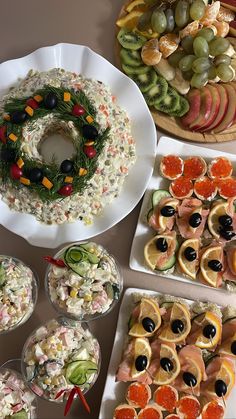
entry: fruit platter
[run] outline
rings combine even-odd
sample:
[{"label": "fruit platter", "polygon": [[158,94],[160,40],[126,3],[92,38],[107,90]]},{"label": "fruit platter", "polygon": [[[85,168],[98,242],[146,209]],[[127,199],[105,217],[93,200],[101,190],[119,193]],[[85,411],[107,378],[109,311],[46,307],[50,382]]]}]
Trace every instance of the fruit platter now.
[{"label": "fruit platter", "polygon": [[[234,174],[235,170],[235,156],[224,153],[219,157],[216,151],[195,146],[187,145],[163,136],[158,145],[156,163],[153,176],[146,192],[132,246],[130,258],[130,267],[135,270],[183,281],[193,281],[197,284],[235,292],[236,275],[235,266],[235,232],[235,206],[236,186]],[[166,154],[166,150],[174,150],[175,154]]]},{"label": "fruit platter", "polygon": [[213,303],[185,300],[151,291],[133,288],[128,288],[123,297],[112,354],[102,401],[99,419],[113,418],[146,419],[232,419],[235,413],[234,409],[236,393],[235,388],[235,309],[228,306],[222,308]]},{"label": "fruit platter", "polygon": [[219,142],[233,140],[235,132],[236,112],[236,106],[234,98],[236,86],[236,73],[235,3],[230,0],[224,2],[203,0],[163,0],[132,0],[124,5],[116,22],[117,31],[116,44],[116,56],[118,65],[124,73],[130,77],[137,85],[141,91],[151,111],[154,121],[158,127],[183,139],[202,142]]}]

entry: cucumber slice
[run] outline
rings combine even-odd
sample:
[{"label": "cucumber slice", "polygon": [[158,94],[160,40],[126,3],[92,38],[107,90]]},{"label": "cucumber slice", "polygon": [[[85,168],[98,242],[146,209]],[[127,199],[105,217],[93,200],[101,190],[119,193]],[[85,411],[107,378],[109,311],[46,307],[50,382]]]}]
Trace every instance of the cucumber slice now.
[{"label": "cucumber slice", "polygon": [[72,362],[67,366],[66,371],[66,377],[67,381],[75,385],[81,385],[86,383],[90,375],[94,374],[97,370],[97,366],[94,362],[87,360],[79,360],[77,361]]},{"label": "cucumber slice", "polygon": [[28,419],[28,414],[23,408],[21,411],[17,412],[10,416],[9,417],[9,418],[16,419]]},{"label": "cucumber slice", "polygon": [[152,202],[153,208],[159,203],[161,199],[167,197],[171,197],[170,193],[166,190],[158,189],[160,190],[155,190],[152,195]]},{"label": "cucumber slice", "polygon": [[160,267],[156,266],[155,270],[160,271],[166,271],[170,269],[174,266],[176,262],[176,258],[174,254],[165,264]]}]

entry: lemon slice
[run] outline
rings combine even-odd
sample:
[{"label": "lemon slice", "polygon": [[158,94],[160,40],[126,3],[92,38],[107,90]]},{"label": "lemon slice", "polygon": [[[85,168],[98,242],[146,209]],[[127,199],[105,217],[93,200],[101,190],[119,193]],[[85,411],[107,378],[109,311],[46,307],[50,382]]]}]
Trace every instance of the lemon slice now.
[{"label": "lemon slice", "polygon": [[160,364],[160,366],[154,378],[153,383],[159,385],[163,385],[172,383],[178,375],[180,371],[180,362],[176,350],[173,348],[164,343],[161,344],[160,353],[160,360],[167,358],[172,364],[172,369],[168,371],[169,370],[166,371]]},{"label": "lemon slice", "polygon": [[139,6],[145,6],[146,9],[146,6],[144,0],[134,0],[126,6],[125,10],[129,13]]},{"label": "lemon slice", "polygon": [[207,248],[202,255],[200,263],[200,269],[202,276],[203,279],[209,284],[214,287],[218,287],[217,283],[219,278],[219,271],[213,271],[208,265],[209,261],[215,260],[220,261],[222,260],[222,247],[220,246],[213,246],[208,248]]},{"label": "lemon slice", "polygon": [[142,11],[134,10],[132,11],[123,17],[122,17],[116,21],[116,25],[121,28],[134,29],[137,25],[138,20],[139,18],[143,13]]},{"label": "lemon slice", "polygon": [[[164,232],[166,230],[169,218],[170,217],[166,217],[162,215],[161,216],[161,211],[158,218],[160,227],[160,231]],[[179,203],[179,200],[175,199],[171,199],[163,206],[169,206],[173,207],[176,211],[176,209]]]},{"label": "lemon slice", "polygon": [[[134,361],[131,368],[131,376],[132,378],[136,378],[143,374],[149,366],[152,353],[150,345],[148,339],[144,338],[136,338],[134,344]],[[137,366],[137,358],[140,357],[146,357],[146,362],[142,364],[144,365],[142,370],[136,368]]]},{"label": "lemon slice", "polygon": [[226,202],[221,202],[215,205],[214,205],[209,214],[208,219],[208,226],[209,230],[213,236],[214,237],[217,239],[221,238],[220,237],[219,230],[220,225],[218,220],[220,216],[225,215],[227,215],[228,203]]},{"label": "lemon slice", "polygon": [[[190,315],[188,307],[181,303],[174,303],[171,309],[170,321],[169,324],[165,325],[163,329],[159,335],[159,339],[163,341],[176,343],[184,340],[188,335],[191,329],[191,324]],[[181,327],[178,328],[178,321],[182,323]],[[177,325],[177,328],[173,327]],[[175,329],[175,332],[171,329]]]},{"label": "lemon slice", "polygon": [[224,381],[227,386],[227,392],[224,397],[227,399],[231,392],[234,386],[235,380],[235,370],[234,363],[228,359],[226,358],[222,358],[222,360],[220,368],[215,377],[213,377],[210,381],[209,385],[206,390],[207,391],[207,395],[216,398],[215,389],[215,381],[220,380]]},{"label": "lemon slice", "polygon": [[232,353],[232,345],[235,341],[236,343],[236,333],[235,331],[234,335],[227,339],[222,343],[221,344],[218,350],[218,353],[224,355],[232,357],[235,359],[235,355],[236,354]]},{"label": "lemon slice", "polygon": [[[178,254],[178,260],[179,266],[182,272],[187,275],[192,279],[195,280],[196,278],[197,273],[199,265],[199,260],[198,258],[200,243],[198,239],[188,239],[184,241],[180,247]],[[196,253],[196,257],[194,260],[190,261],[185,257],[185,250],[187,255],[187,253],[186,249],[188,248],[193,248]]]},{"label": "lemon slice", "polygon": [[[159,250],[157,248],[157,244],[156,246],[157,241],[159,238],[163,238],[166,240],[168,248],[169,248],[174,239],[177,245],[176,238],[171,235],[165,234],[161,234],[154,237],[148,241],[144,248],[144,257],[147,264],[152,270],[166,270],[171,268],[175,263],[175,259],[174,254],[170,257],[170,261],[166,260],[162,267],[160,267],[158,262],[159,258],[159,257],[164,254]],[[166,254],[166,252],[163,253]]]},{"label": "lemon slice", "polygon": [[[146,298],[142,298],[140,305],[140,313],[138,319],[138,320],[131,328],[129,332],[129,335],[136,337],[140,337],[151,336],[159,329],[162,320],[158,304],[153,300],[151,299]],[[152,329],[151,331],[147,331],[147,327],[143,327],[145,326],[145,321],[143,322],[144,318],[146,320],[151,320],[153,322],[152,327],[154,323],[154,328],[150,328]],[[148,322],[151,323],[150,321]]]},{"label": "lemon slice", "polygon": [[[196,317],[192,322],[192,327],[194,328],[195,326],[199,327],[199,333],[198,337],[196,334],[196,339],[194,343],[196,346],[202,349],[212,349],[220,342],[222,333],[222,322],[220,318],[214,313],[209,311],[206,311],[206,312]],[[211,335],[211,337],[208,337],[204,336],[204,327],[211,325],[215,327],[215,336]]]}]

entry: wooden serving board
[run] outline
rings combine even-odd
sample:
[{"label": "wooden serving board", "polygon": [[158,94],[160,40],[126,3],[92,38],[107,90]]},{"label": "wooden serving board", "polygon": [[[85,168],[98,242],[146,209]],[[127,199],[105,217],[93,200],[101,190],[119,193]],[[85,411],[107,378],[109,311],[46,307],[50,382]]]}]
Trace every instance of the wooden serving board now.
[{"label": "wooden serving board", "polygon": [[[183,129],[177,122],[177,120],[173,117],[171,117],[162,113],[151,109],[151,113],[156,126],[163,131],[170,134],[183,140],[199,142],[206,143],[213,143],[220,142],[218,143],[229,141],[236,140],[236,124],[232,125],[231,127],[219,134],[209,133],[198,133]],[[115,57],[116,63],[119,69],[123,71],[121,66],[120,55],[120,51],[121,47],[119,43],[115,37]],[[127,1],[122,7],[119,14],[118,18],[125,16],[127,13],[125,9],[126,7],[131,1]],[[118,33],[120,28],[116,27],[116,36]]]}]

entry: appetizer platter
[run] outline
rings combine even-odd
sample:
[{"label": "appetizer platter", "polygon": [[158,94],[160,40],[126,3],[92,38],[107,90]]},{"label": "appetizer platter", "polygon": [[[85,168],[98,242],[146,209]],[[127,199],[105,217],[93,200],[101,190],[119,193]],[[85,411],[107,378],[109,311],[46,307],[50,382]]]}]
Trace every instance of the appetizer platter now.
[{"label": "appetizer platter", "polygon": [[158,127],[181,138],[194,141],[205,142],[216,142],[227,141],[235,139],[235,103],[234,98],[236,86],[235,82],[236,78],[235,72],[236,66],[235,10],[234,3],[229,0],[225,2],[202,0],[171,0],[167,1],[155,0],[132,0],[125,3],[116,22],[117,33],[116,44],[116,56],[118,65],[139,87],[151,111],[154,121]]},{"label": "appetizer platter", "polygon": [[[235,285],[236,273],[234,268],[235,258],[235,209],[234,202],[236,194],[236,185],[234,176],[236,159],[234,154],[221,153],[220,157],[216,151],[195,146],[187,145],[167,137],[161,137],[157,150],[157,156],[153,176],[146,191],[132,245],[130,257],[130,268],[136,270],[147,273],[156,274],[180,281],[192,281],[196,284],[213,287],[235,292]],[[166,150],[173,150],[174,154],[166,154]]]},{"label": "appetizer platter", "polygon": [[114,344],[101,406],[99,419],[127,417],[131,419],[142,418],[167,419],[232,419],[235,413],[234,409],[236,397],[235,380],[235,309],[228,307],[221,308],[214,304],[185,300],[161,294],[153,291],[134,288],[129,288],[125,292],[121,306]]},{"label": "appetizer platter", "polygon": [[[54,46],[39,49],[28,56],[1,64],[0,69],[1,78],[0,163],[1,224],[25,238],[32,244],[45,247],[56,247],[62,243],[75,240],[83,240],[103,232],[118,222],[130,212],[141,198],[152,172],[156,143],[156,133],[155,126],[146,104],[137,86],[106,60],[83,45],[59,44]],[[47,162],[40,152],[41,142],[46,140],[50,133],[58,133],[71,141],[75,152],[62,161],[51,160]],[[148,137],[148,146],[143,140]],[[138,179],[138,188],[134,187]]]}]

